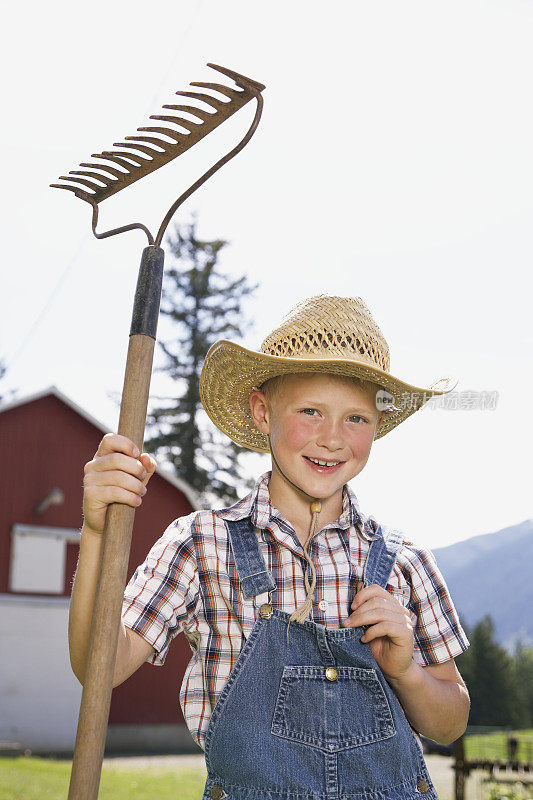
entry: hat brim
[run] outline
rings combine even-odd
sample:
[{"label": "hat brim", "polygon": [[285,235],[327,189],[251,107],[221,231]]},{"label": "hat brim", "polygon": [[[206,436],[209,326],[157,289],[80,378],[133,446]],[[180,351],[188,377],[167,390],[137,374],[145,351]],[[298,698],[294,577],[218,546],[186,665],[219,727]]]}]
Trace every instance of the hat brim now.
[{"label": "hat brim", "polygon": [[199,388],[201,401],[206,412],[216,426],[236,443],[256,452],[270,452],[268,437],[257,430],[252,418],[249,403],[249,397],[254,388],[258,388],[269,379],[283,375],[309,373],[321,373],[363,379],[377,384],[395,397],[394,407],[386,411],[375,437],[380,438],[396,427],[416,411],[433,396],[441,395],[452,389],[446,388],[442,390],[418,387],[400,380],[371,364],[353,359],[279,357],[251,350],[227,340],[221,340],[211,347],[206,357],[201,375]]}]

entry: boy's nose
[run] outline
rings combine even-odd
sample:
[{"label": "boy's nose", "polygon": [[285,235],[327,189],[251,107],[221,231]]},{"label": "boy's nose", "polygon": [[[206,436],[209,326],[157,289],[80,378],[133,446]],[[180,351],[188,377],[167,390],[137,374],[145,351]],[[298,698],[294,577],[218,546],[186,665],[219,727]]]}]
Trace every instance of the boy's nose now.
[{"label": "boy's nose", "polygon": [[331,423],[325,422],[321,429],[317,440],[317,444],[325,447],[331,451],[342,449],[343,446],[342,437],[339,426],[335,423],[329,422]]}]

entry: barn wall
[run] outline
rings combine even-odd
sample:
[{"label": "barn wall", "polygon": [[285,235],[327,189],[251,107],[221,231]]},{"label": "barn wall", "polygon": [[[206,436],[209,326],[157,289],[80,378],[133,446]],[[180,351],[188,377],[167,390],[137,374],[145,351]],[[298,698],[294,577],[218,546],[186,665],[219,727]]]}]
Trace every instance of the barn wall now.
[{"label": "barn wall", "polygon": [[[101,430],[52,393],[0,412],[0,440],[3,453],[8,454],[10,468],[3,470],[0,479],[0,637],[3,652],[17,653],[17,664],[24,663],[23,670],[4,658],[0,675],[0,704],[10,712],[1,716],[0,740],[12,741],[22,737],[30,749],[35,736],[39,739],[41,751],[48,740],[51,750],[61,750],[68,740],[70,748],[77,718],[80,688],[70,669],[67,650],[68,599],[78,556],[77,544],[65,544],[65,578],[61,596],[9,592],[9,573],[13,524],[78,529],[82,523],[83,466],[93,455],[103,434]],[[116,732],[120,726],[132,734],[133,726],[176,726],[182,739],[184,722],[178,697],[186,666],[192,654],[187,640],[181,634],[173,643],[164,667],[146,665],[113,693],[110,720]],[[156,474],[152,478],[142,506],[136,513],[128,572],[128,578],[169,523],[193,510],[185,495],[162,476]],[[50,506],[43,514],[35,514],[35,506],[55,487],[61,488],[66,496],[63,504]],[[54,710],[60,688],[66,690],[61,695],[61,708]]]},{"label": "barn wall", "polygon": [[[0,593],[8,591],[8,577],[11,535],[11,527],[14,523],[55,527],[78,528],[82,525],[83,466],[94,454],[102,437],[102,431],[52,394],[0,413],[0,440],[3,452],[9,454],[9,469],[3,470],[0,480]],[[174,518],[190,513],[193,509],[183,493],[157,473],[152,478],[141,508],[136,511],[128,575],[133,572],[153,543]],[[55,487],[62,488],[66,501],[61,505],[50,506],[43,514],[35,514],[34,507]],[[69,595],[77,557],[77,547],[67,545],[67,565],[64,594]]]}]

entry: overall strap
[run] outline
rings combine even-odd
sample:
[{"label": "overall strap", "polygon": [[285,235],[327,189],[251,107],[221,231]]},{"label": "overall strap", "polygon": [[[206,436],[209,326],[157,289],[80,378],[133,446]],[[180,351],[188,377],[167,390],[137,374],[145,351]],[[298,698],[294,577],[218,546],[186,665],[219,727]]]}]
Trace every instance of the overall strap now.
[{"label": "overall strap", "polygon": [[274,590],[276,585],[271,574],[267,569],[264,558],[261,552],[255,529],[250,518],[247,517],[241,520],[232,521],[226,520],[231,545],[242,590],[245,598],[250,598],[262,593]]},{"label": "overall strap", "polygon": [[376,532],[379,537],[372,541],[365,563],[363,578],[364,586],[371,584],[376,584],[385,589],[391,573],[398,553],[403,543],[403,535],[400,531],[377,524]]}]

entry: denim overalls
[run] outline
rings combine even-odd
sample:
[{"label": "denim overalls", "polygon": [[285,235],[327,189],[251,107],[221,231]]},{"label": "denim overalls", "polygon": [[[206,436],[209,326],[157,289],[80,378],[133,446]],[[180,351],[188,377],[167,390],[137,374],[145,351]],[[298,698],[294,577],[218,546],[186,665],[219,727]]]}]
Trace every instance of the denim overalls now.
[{"label": "denim overalls", "polygon": [[[369,645],[360,642],[362,628],[329,628],[309,620],[291,623],[287,642],[288,613],[272,607],[271,602],[261,604],[255,624],[221,693],[210,718],[205,741],[205,756],[208,775],[202,800],[406,800],[437,799],[419,745],[397,699],[371,654]],[[276,587],[262,555],[254,528],[248,518],[227,523],[243,595],[249,598],[268,591],[268,600]],[[402,540],[399,533],[378,528],[379,537],[372,542],[364,568],[364,585],[375,583],[385,588]]]}]

